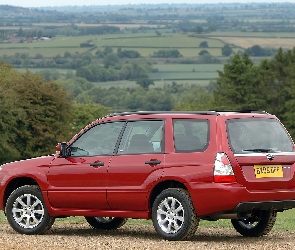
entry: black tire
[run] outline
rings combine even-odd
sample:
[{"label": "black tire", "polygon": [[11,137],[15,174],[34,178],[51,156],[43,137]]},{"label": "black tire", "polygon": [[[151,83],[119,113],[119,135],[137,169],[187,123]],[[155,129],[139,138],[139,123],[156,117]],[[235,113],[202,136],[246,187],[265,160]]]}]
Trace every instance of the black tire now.
[{"label": "black tire", "polygon": [[257,237],[265,235],[269,233],[272,229],[275,223],[277,214],[276,211],[258,211],[253,214],[253,216],[247,219],[242,220],[232,219],[231,222],[233,226],[236,230],[238,232],[242,235],[248,237]]},{"label": "black tire", "polygon": [[95,229],[106,230],[112,230],[117,229],[123,226],[127,221],[127,219],[126,218],[108,217],[85,217],[86,221]]},{"label": "black tire", "polygon": [[167,240],[172,241],[182,240],[186,240],[192,237],[195,233],[199,224],[199,218],[198,218],[194,208],[189,194],[186,190],[182,189],[171,188],[163,191],[157,196],[153,204],[152,211],[152,218],[153,224],[157,233]]},{"label": "black tire", "polygon": [[12,192],[7,201],[5,209],[7,219],[12,228],[19,233],[24,234],[41,234],[50,229],[54,222],[55,218],[49,215],[41,192],[38,186],[22,186]]}]

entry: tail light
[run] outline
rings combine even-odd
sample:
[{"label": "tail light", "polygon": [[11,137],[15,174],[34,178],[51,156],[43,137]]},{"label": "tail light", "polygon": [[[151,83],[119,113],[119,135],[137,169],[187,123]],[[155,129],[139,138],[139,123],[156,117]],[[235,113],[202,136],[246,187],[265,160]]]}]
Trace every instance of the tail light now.
[{"label": "tail light", "polygon": [[214,182],[222,183],[229,182],[236,182],[236,178],[231,164],[226,154],[222,152],[220,152],[216,154],[216,156],[214,166]]}]

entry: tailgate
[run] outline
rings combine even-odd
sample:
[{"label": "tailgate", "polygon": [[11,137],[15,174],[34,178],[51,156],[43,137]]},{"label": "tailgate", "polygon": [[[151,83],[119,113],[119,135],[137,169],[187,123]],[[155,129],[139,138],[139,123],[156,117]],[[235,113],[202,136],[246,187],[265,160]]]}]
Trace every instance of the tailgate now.
[{"label": "tailgate", "polygon": [[244,186],[249,190],[278,189],[291,189],[295,188],[295,181],[294,177],[295,167],[295,152],[287,152],[283,153],[281,152],[279,153],[260,153],[238,154],[234,154],[235,157],[238,164],[234,168],[238,182]]}]

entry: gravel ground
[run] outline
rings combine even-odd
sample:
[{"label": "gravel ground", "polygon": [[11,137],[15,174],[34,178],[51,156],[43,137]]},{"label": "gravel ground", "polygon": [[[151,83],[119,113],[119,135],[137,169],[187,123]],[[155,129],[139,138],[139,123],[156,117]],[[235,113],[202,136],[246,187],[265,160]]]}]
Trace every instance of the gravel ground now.
[{"label": "gravel ground", "polygon": [[91,229],[87,223],[78,224],[62,223],[55,223],[52,228],[43,235],[21,235],[12,230],[8,224],[1,224],[0,250],[10,249],[17,250],[67,250],[118,249],[122,250],[139,249],[159,249],[163,250],[170,249],[176,250],[191,249],[217,249],[221,250],[238,249],[265,249],[269,250],[274,249],[295,249],[295,232],[290,232],[273,230],[267,236],[256,238],[249,238],[241,236],[233,229],[217,228],[205,228],[199,227],[196,234],[191,241],[171,242],[161,239],[156,233],[152,225],[127,223],[121,228],[115,231],[102,231]]}]

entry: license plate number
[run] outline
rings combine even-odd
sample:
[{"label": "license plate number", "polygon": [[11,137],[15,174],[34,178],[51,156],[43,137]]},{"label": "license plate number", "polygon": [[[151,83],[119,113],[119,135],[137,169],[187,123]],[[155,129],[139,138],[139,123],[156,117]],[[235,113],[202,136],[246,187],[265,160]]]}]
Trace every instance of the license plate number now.
[{"label": "license plate number", "polygon": [[283,169],[281,165],[254,165],[254,169],[256,178],[260,178],[275,177],[283,177]]}]

